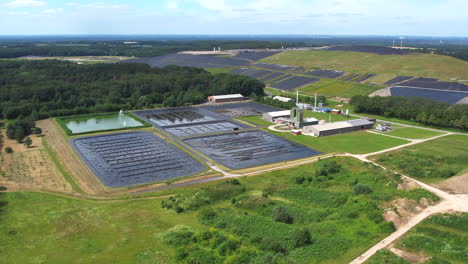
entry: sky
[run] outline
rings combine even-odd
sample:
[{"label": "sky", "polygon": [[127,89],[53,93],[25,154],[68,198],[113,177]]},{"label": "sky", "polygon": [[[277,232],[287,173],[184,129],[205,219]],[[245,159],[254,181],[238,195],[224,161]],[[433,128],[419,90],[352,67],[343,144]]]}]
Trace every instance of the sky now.
[{"label": "sky", "polygon": [[220,35],[239,34],[243,35],[272,34],[337,35],[404,35],[427,36],[468,36],[468,0],[285,0],[112,0],[0,0],[0,35],[44,35],[79,34],[185,34]]}]

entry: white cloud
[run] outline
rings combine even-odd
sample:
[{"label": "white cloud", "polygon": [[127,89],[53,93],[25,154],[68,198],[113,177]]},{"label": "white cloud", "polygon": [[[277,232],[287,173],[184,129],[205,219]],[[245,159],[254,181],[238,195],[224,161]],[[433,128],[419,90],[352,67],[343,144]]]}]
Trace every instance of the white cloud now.
[{"label": "white cloud", "polygon": [[31,14],[30,12],[22,11],[18,12],[9,12],[6,14],[13,16],[29,15]]},{"label": "white cloud", "polygon": [[14,1],[6,3],[5,6],[12,8],[16,8],[31,7],[41,7],[46,5],[47,4],[43,1],[35,0],[14,0]]},{"label": "white cloud", "polygon": [[169,1],[166,3],[166,7],[169,9],[178,9],[179,7],[179,6],[178,2],[174,1]]},{"label": "white cloud", "polygon": [[44,10],[40,13],[47,14],[55,14],[60,13],[64,11],[63,8],[57,8],[55,9],[50,9]]}]

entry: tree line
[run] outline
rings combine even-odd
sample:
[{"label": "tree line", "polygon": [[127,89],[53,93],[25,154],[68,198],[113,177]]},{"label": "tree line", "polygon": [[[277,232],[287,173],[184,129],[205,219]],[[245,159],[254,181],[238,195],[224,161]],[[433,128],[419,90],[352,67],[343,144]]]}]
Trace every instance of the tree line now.
[{"label": "tree line", "polygon": [[[133,43],[126,43],[122,41],[84,41],[49,43],[49,42],[42,43],[30,42],[12,42],[0,43],[3,47],[0,50],[0,58],[16,58],[28,55],[49,57],[54,56],[122,56],[149,57],[189,50],[211,50],[215,47],[222,47],[222,49],[262,48],[281,48],[284,43],[277,41],[258,41],[236,40],[223,40],[219,41],[213,40],[202,40],[194,41],[187,40],[185,41],[140,41]],[[303,43],[296,43],[290,42],[287,46],[303,46]]]},{"label": "tree line", "polygon": [[419,122],[426,125],[442,127],[451,127],[463,130],[468,130],[468,105],[451,105],[428,99],[416,97],[396,97],[398,96],[382,97],[378,96],[372,97],[357,95],[352,98],[350,102],[355,108],[356,113],[365,113],[378,115],[386,117],[392,117]]},{"label": "tree line", "polygon": [[164,68],[152,68],[145,64],[129,63],[81,65],[69,62],[50,60],[42,61],[0,61],[0,118],[13,119],[19,119],[28,118],[33,121],[54,116],[72,115],[135,109],[143,109],[161,107],[170,107],[195,104],[205,102],[208,95],[240,93],[246,96],[253,95],[263,95],[264,84],[257,80],[246,76],[229,74],[211,74],[203,69],[190,67],[168,66]]}]

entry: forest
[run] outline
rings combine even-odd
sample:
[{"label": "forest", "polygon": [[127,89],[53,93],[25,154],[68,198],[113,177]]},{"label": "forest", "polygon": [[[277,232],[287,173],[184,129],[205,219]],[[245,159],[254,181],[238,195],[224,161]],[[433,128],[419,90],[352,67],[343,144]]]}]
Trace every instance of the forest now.
[{"label": "forest", "polygon": [[170,107],[203,103],[208,95],[221,94],[241,93],[245,96],[254,95],[263,95],[264,83],[246,76],[227,74],[211,74],[203,69],[188,67],[168,66],[164,68],[152,68],[145,64],[132,63],[79,65],[75,63],[51,60],[41,61],[0,61],[0,118],[13,119],[28,118],[32,120],[37,120],[55,116],[117,111],[121,109],[128,110],[161,107]]},{"label": "forest", "polygon": [[[258,41],[236,40],[200,40],[196,41],[192,40],[178,41],[134,41],[126,42],[112,40],[114,41],[81,41],[50,43],[46,42],[42,43],[28,42],[0,42],[2,49],[0,49],[0,58],[16,58],[24,56],[41,56],[45,57],[58,56],[122,56],[149,57],[189,50],[211,50],[215,47],[222,47],[223,50],[228,49],[257,48],[280,48],[284,43],[277,41]],[[288,46],[303,46],[303,43],[296,43],[290,42]]]},{"label": "forest", "polygon": [[463,130],[468,130],[468,105],[451,105],[439,102],[433,100],[415,97],[398,97],[394,96],[388,97],[381,97],[377,96],[373,97],[359,95],[353,97],[350,102],[354,107],[357,113],[365,113],[414,121],[427,125],[442,127],[451,127]]}]

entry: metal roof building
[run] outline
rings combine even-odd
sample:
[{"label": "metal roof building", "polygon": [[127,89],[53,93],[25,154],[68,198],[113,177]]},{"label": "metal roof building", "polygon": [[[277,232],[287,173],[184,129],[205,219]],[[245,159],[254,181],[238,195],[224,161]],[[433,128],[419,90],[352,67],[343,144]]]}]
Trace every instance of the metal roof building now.
[{"label": "metal roof building", "polygon": [[210,96],[208,97],[208,101],[215,103],[229,102],[238,101],[242,101],[245,99],[243,95],[239,94],[230,94],[226,95],[216,95]]},{"label": "metal roof building", "polygon": [[357,119],[355,120],[342,121],[338,122],[326,123],[321,125],[317,125],[305,126],[303,129],[303,133],[318,137],[323,136],[333,135],[347,133],[372,128],[375,123],[366,119]]},{"label": "metal roof building", "polygon": [[264,113],[262,117],[265,121],[266,120],[270,122],[274,122],[276,118],[289,118],[291,115],[291,111],[289,110],[284,110],[282,111],[277,111]]}]

